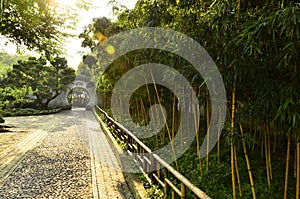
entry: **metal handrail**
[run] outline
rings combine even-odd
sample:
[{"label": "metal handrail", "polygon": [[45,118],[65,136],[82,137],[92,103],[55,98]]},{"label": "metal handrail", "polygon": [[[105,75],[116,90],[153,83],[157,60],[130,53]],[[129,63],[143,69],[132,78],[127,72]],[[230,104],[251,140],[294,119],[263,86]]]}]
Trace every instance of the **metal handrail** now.
[{"label": "metal handrail", "polygon": [[[149,181],[153,183],[157,184],[163,187],[164,191],[165,198],[168,198],[169,188],[171,188],[172,198],[175,198],[175,193],[182,199],[186,199],[186,189],[189,189],[193,194],[195,199],[199,198],[202,199],[211,199],[208,195],[196,186],[185,177],[166,162],[157,155],[138,138],[121,124],[115,121],[103,110],[99,107],[95,106],[96,111],[100,112],[105,118],[105,120],[108,126],[113,129],[111,133],[114,137],[119,139],[126,143],[128,147],[127,150],[129,155],[135,153],[140,157],[133,157],[135,161],[143,165],[139,167],[142,173],[144,173]],[[181,184],[180,189],[173,183],[169,177],[168,177],[171,173]],[[145,152],[151,155],[150,157],[144,156]],[[158,169],[154,172],[149,168],[155,168]],[[163,168],[163,175],[161,175],[161,168]]]}]

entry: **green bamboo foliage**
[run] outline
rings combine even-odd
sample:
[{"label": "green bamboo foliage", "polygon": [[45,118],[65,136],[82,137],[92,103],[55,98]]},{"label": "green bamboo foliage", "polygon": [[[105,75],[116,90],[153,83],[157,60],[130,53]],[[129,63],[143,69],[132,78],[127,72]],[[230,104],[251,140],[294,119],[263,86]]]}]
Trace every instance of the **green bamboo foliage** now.
[{"label": "green bamboo foliage", "polygon": [[[206,188],[214,199],[223,196],[223,198],[259,198],[272,197],[299,198],[299,140],[300,118],[300,60],[299,56],[300,48],[300,10],[298,1],[235,1],[227,0],[223,1],[203,0],[180,1],[172,0],[144,0],[138,2],[133,10],[126,10],[118,13],[118,20],[111,27],[117,26],[120,30],[149,26],[155,26],[174,29],[186,34],[194,39],[204,47],[215,61],[222,75],[227,92],[228,108],[227,120],[219,142],[216,149],[205,158],[206,165],[200,157],[200,146],[210,121],[209,98],[206,93],[205,82],[193,69],[191,65],[181,58],[166,52],[156,51],[139,51],[126,55],[127,70],[143,63],[161,63],[172,66],[183,74],[190,82],[198,94],[198,100],[202,111],[199,130],[195,134],[195,143],[189,155],[195,154],[194,167],[187,163],[191,158],[177,162],[173,166],[193,179],[195,184],[206,185],[203,181],[210,179],[215,179],[215,186],[225,186],[222,191],[213,189],[213,184]],[[141,96],[135,95],[131,98],[136,107],[132,108],[133,117],[138,117],[137,121],[142,121],[148,119],[147,110],[151,105],[160,102],[167,106],[167,118],[169,127],[165,128],[163,132],[155,136],[152,147],[160,147],[174,138],[180,120],[177,101],[173,94],[153,85],[146,85]],[[111,91],[120,74],[117,62],[101,81],[97,91],[106,93],[109,100]],[[210,172],[217,173],[217,167],[226,167],[219,176],[212,176]],[[231,170],[231,175],[227,175],[226,170]],[[101,66],[94,65],[94,70]]]}]

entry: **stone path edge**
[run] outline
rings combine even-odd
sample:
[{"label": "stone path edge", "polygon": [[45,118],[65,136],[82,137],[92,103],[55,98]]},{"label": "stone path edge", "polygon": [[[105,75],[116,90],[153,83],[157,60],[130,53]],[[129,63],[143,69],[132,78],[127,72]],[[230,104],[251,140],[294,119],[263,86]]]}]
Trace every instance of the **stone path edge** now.
[{"label": "stone path edge", "polygon": [[[123,174],[132,194],[134,195],[135,199],[149,199],[149,197],[147,197],[147,193],[144,187],[142,181],[141,183],[136,174],[132,173],[123,172]],[[107,138],[108,141],[120,165],[122,164],[119,156],[123,154],[123,151],[114,138],[111,134],[105,123],[102,120],[97,114],[95,111],[96,110],[92,110],[103,132]]]}]

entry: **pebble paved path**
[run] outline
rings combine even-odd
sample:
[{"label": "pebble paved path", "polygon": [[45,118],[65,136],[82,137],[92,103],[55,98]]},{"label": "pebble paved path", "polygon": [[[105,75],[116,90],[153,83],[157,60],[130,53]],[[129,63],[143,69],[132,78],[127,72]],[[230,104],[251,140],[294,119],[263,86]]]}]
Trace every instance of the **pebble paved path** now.
[{"label": "pebble paved path", "polygon": [[12,118],[5,118],[7,124],[11,123],[15,126],[29,131],[28,135],[16,144],[9,147],[0,153],[0,198],[72,198],[133,199],[118,163],[101,129],[97,123],[92,112],[81,109],[76,109],[71,111],[67,111],[54,115],[26,117]]}]

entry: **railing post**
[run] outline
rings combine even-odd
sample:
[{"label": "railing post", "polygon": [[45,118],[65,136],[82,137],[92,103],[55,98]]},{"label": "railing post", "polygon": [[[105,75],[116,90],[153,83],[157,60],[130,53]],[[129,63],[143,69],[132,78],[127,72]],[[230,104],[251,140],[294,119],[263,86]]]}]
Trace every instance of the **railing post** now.
[{"label": "railing post", "polygon": [[148,174],[148,167],[147,163],[146,156],[144,156],[144,150],[139,144],[138,147],[140,151],[139,155],[142,161],[143,161],[142,164],[143,171]]},{"label": "railing post", "polygon": [[126,144],[126,139],[125,141],[126,137],[125,139],[125,134],[122,128],[121,131],[121,136],[123,140],[121,141],[124,141]]},{"label": "railing post", "polygon": [[118,128],[116,124],[114,122],[113,125],[113,133],[116,139],[117,138],[118,138],[117,128]]},{"label": "railing post", "polygon": [[181,199],[186,199],[186,185],[185,187],[184,183],[181,183]]},{"label": "railing post", "polygon": [[160,163],[156,164],[157,174],[158,179],[161,179],[161,173],[160,168],[160,164],[158,164]]},{"label": "railing post", "polygon": [[168,177],[168,172],[167,168],[164,168],[164,198],[167,199],[168,195],[168,185],[167,181]]},{"label": "railing post", "polygon": [[[148,175],[147,180],[151,179],[153,183],[159,182],[157,183],[163,186],[164,194],[164,198],[166,199],[170,197],[173,199],[178,196],[182,199],[187,199],[186,189],[192,192],[194,199],[203,198],[210,198],[203,191],[199,189],[186,178],[183,176],[157,155],[149,148],[131,132],[126,129],[121,124],[117,123],[111,118],[101,109],[98,107],[96,107],[99,112],[103,114],[108,125],[112,129],[111,133],[122,137],[122,135],[127,146],[128,153],[140,164],[142,160],[143,164],[138,167],[145,170],[143,171]],[[180,189],[175,183],[168,179],[169,173],[182,183],[181,184]],[[148,158],[146,154],[150,154]]]},{"label": "railing post", "polygon": [[133,151],[135,161],[136,160],[139,153],[139,149],[135,147],[136,144],[134,139],[131,139],[131,143]]},{"label": "railing post", "polygon": [[[131,151],[133,154],[135,153],[133,143],[133,139],[134,138],[130,137],[130,141]],[[133,157],[135,160],[135,155]]]},{"label": "railing post", "polygon": [[127,147],[128,145],[127,149],[130,153],[131,151],[131,138],[129,135],[126,140],[127,140]]},{"label": "railing post", "polygon": [[156,167],[156,162],[154,158],[152,153],[150,153],[150,172],[149,173],[151,181],[154,182],[154,178],[155,179],[153,175],[155,171]]},{"label": "railing post", "polygon": [[129,136],[122,130],[124,138],[124,141],[126,145],[126,149],[129,150]]}]

